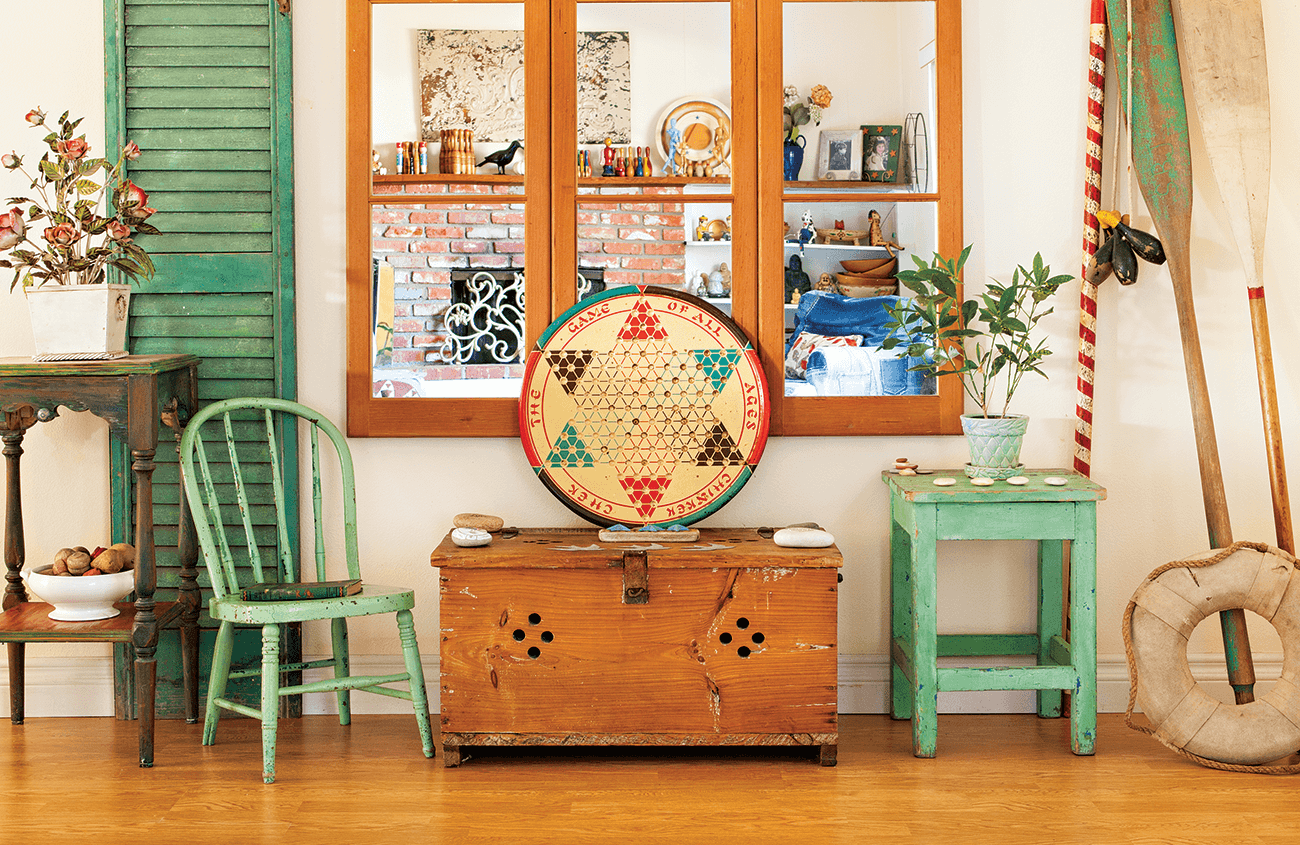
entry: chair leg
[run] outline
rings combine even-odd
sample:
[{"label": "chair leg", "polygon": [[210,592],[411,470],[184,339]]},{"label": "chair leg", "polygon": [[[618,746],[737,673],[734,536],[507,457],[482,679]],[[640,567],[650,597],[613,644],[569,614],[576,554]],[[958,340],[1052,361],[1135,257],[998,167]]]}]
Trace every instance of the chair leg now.
[{"label": "chair leg", "polygon": [[396,615],[406,668],[408,673],[413,705],[421,738],[423,754],[428,758],[434,757],[434,749],[430,723],[425,679],[415,634],[411,610],[399,610]]},{"label": "chair leg", "polygon": [[261,711],[263,751],[263,775],[264,783],[273,783],[275,775],[275,749],[279,704],[279,683],[280,677],[279,654],[279,625],[267,624],[262,629]]},{"label": "chair leg", "polygon": [[[348,645],[347,622],[344,617],[331,619],[331,627],[334,663],[334,674],[336,679],[348,677],[350,668]],[[338,705],[339,719],[341,725],[350,725],[350,689],[341,689],[336,692]]]},{"label": "chair leg", "polygon": [[224,621],[220,623],[216,637],[211,667],[202,744],[207,745],[214,745],[217,727],[221,709],[216,703],[217,699],[222,698],[225,694],[227,686],[233,647],[234,625],[230,622]]}]

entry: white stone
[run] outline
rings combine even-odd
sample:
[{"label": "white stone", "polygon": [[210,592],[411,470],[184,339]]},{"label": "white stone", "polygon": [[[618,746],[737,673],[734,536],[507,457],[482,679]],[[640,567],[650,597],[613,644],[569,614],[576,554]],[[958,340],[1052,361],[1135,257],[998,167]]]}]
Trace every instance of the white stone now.
[{"label": "white stone", "polygon": [[834,543],[834,537],[828,532],[818,529],[803,527],[788,527],[776,531],[773,536],[773,540],[778,546],[798,548],[818,548],[830,546]]},{"label": "white stone", "polygon": [[1022,476],[1014,476],[1006,479],[1007,483],[1016,486],[1023,486],[1029,483],[1029,478]]},{"label": "white stone", "polygon": [[490,544],[492,538],[490,533],[482,529],[463,527],[457,527],[452,530],[451,535],[452,541],[457,545],[463,547],[478,547]]},{"label": "white stone", "polygon": [[994,479],[983,477],[974,477],[970,479],[970,483],[975,486],[985,487],[994,485]]},{"label": "white stone", "polygon": [[1055,476],[1051,476],[1043,479],[1043,482],[1048,485],[1055,486],[1064,486],[1068,484],[1068,479],[1063,477]]},{"label": "white stone", "polygon": [[941,477],[934,479],[933,484],[936,486],[944,487],[953,486],[956,484],[956,479],[951,477]]}]

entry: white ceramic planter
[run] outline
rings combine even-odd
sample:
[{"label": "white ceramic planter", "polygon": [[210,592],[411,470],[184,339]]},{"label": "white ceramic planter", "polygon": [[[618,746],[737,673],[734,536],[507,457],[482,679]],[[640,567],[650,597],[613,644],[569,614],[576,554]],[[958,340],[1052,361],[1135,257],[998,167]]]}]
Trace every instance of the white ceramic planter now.
[{"label": "white ceramic planter", "polygon": [[26,293],[36,352],[33,359],[39,361],[117,358],[126,355],[126,331],[129,308],[130,286],[126,284],[52,285],[28,289]]}]

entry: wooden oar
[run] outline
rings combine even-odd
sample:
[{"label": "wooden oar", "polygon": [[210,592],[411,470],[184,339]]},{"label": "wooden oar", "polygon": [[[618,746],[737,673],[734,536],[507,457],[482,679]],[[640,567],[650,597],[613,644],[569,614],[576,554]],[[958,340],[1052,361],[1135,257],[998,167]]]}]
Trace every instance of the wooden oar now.
[{"label": "wooden oar", "polygon": [[1273,510],[1278,546],[1289,552],[1295,551],[1263,281],[1264,242],[1267,225],[1270,175],[1270,107],[1261,0],[1188,0],[1180,4],[1180,31],[1196,110],[1199,117],[1208,156],[1245,269],[1265,435],[1267,441]]},{"label": "wooden oar", "polygon": [[[1231,546],[1232,536],[1192,294],[1189,249],[1192,202],[1192,177],[1186,111],[1170,0],[1107,0],[1108,20],[1113,42],[1121,102],[1129,117],[1132,134],[1132,158],[1142,193],[1165,247],[1172,282],[1193,419],[1206,520],[1211,548]],[[1221,613],[1229,680],[1239,704],[1253,700],[1254,674],[1242,609]]]}]

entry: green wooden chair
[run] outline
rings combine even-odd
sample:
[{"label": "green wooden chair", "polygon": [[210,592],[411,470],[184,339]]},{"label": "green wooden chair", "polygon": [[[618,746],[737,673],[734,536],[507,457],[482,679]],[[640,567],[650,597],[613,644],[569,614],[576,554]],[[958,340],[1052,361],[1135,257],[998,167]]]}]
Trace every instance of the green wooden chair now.
[{"label": "green wooden chair", "polygon": [[[293,401],[267,398],[243,398],[214,402],[192,418],[180,444],[182,476],[214,594],[209,605],[210,615],[220,623],[212,661],[203,743],[213,745],[221,708],[262,721],[264,782],[274,782],[276,731],[280,697],[304,693],[336,691],[341,725],[350,724],[350,690],[362,690],[412,701],[426,758],[434,756],[424,678],[412,620],[414,590],[364,583],[360,593],[339,598],[251,601],[241,599],[241,585],[327,580],[321,473],[321,432],[333,444],[342,479],[343,546],[347,578],[360,579],[354,473],[349,449],[339,429],[317,412]],[[299,531],[296,502],[286,500],[278,442],[298,436],[298,419],[308,423],[312,473],[312,513],[315,565],[314,579],[299,570],[292,550]],[[350,617],[395,613],[407,672],[382,676],[350,676],[346,620]],[[333,656],[328,659],[286,664],[280,660],[280,629],[283,624],[328,619],[331,624]],[[230,671],[235,625],[261,625],[262,660],[260,670]],[[261,675],[261,710],[224,698],[228,680]],[[282,674],[326,667],[333,669],[334,678],[282,686]],[[250,504],[250,486],[268,484],[274,494],[274,513]],[[408,688],[384,686],[401,682]]]}]

